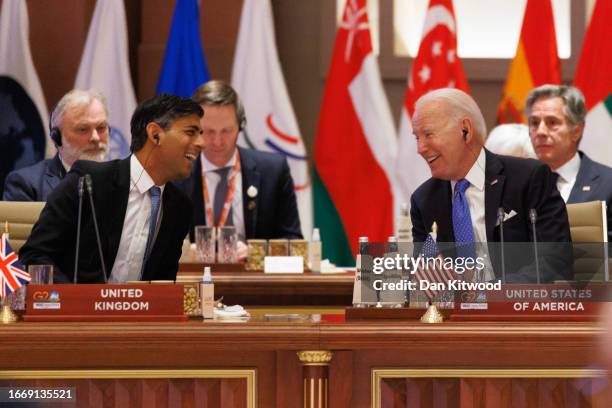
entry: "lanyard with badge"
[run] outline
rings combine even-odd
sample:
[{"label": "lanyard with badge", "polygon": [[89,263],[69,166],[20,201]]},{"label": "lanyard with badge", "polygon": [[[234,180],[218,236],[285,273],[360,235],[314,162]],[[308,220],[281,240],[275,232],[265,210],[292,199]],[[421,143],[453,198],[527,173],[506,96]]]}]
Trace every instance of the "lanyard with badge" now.
[{"label": "lanyard with badge", "polygon": [[[227,219],[233,198],[237,174],[241,171],[239,151],[236,151],[236,161],[231,171],[231,175],[228,187],[228,191],[225,200],[220,218],[217,227],[223,227]],[[215,226],[213,212],[207,187],[206,178],[205,174],[202,174],[202,181],[204,196],[204,203],[206,211],[207,221],[207,225]],[[223,183],[223,180],[219,181]]]}]

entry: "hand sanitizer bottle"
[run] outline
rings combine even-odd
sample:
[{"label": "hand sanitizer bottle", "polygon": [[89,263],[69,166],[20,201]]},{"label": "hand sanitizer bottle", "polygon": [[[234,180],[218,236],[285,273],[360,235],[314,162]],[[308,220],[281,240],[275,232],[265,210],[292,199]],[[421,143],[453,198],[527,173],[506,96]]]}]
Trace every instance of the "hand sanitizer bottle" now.
[{"label": "hand sanitizer bottle", "polygon": [[209,266],[205,266],[202,280],[200,283],[200,293],[201,305],[202,317],[205,319],[212,319],[214,316],[214,285],[212,281],[211,270]]},{"label": "hand sanitizer bottle", "polygon": [[322,244],[320,238],[320,233],[318,228],[314,228],[313,230],[311,242],[309,244],[309,260],[310,268],[311,272],[318,273],[321,271]]}]

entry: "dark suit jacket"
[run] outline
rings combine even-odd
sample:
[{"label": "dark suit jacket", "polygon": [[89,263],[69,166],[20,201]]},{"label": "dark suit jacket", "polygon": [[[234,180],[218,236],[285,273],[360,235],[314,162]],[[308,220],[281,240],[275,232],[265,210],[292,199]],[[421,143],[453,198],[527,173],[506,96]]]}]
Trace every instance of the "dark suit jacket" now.
[{"label": "dark suit jacket", "polygon": [[[549,167],[535,160],[503,156],[498,156],[486,150],[485,181],[485,218],[487,243],[500,242],[500,229],[497,216],[498,208],[502,207],[508,215],[513,209],[517,214],[506,220],[503,225],[504,243],[521,243],[534,241],[529,215],[530,209],[537,210],[536,230],[538,243],[548,243],[540,249],[539,257],[542,283],[556,279],[572,279],[571,269],[572,257],[570,248],[564,252],[554,243],[570,243],[571,239],[566,207],[555,185]],[[438,242],[455,242],[452,224],[452,202],[450,181],[431,178],[420,186],[413,194],[411,200],[411,217],[413,225],[413,237],[415,242],[424,242],[435,220],[438,226],[437,238]],[[534,261],[532,245],[505,245],[507,282],[535,282],[534,270],[530,267]],[[499,245],[489,245],[489,251],[497,278],[501,276]]]},{"label": "dark suit jacket", "polygon": [[[281,155],[249,149],[239,148],[241,166],[243,207],[246,239],[302,238],[301,228],[293,182],[286,159]],[[201,177],[202,171],[201,157],[198,157],[191,176],[187,179],[176,183],[192,200],[194,211],[193,215],[194,225],[206,225],[206,221]],[[250,186],[254,186],[258,192],[255,197],[249,197],[246,192]],[[193,227],[190,232],[193,241]]]},{"label": "dark suit jacket", "polygon": [[11,172],[6,178],[3,196],[3,200],[8,201],[46,201],[49,194],[60,182],[66,174],[66,172],[57,153],[54,158],[41,161],[31,166],[25,167]]},{"label": "dark suit jacket", "polygon": [[[120,242],[125,216],[130,185],[130,158],[101,163],[86,161],[77,161],[63,180],[50,195],[38,221],[34,226],[31,235],[20,251],[20,260],[25,264],[55,264],[54,278],[56,282],[73,281],[78,207],[78,197],[77,186],[79,177],[86,174],[91,174],[93,185],[93,197],[101,239],[105,267],[109,276],[114,264]],[[167,183],[163,193],[162,204],[163,214],[157,237],[151,252],[150,258],[143,272],[142,280],[175,280],[183,240],[187,234],[191,219],[192,210],[190,200],[171,183]],[[78,281],[82,283],[103,283],[103,278],[88,195],[86,190],[83,199],[80,247],[79,254]]]},{"label": "dark suit jacket", "polygon": [[595,162],[582,152],[579,152],[581,158],[581,162],[578,174],[576,180],[569,197],[567,203],[576,203],[602,200],[606,202],[607,208],[608,242],[612,242],[612,168],[606,166],[599,163]]}]

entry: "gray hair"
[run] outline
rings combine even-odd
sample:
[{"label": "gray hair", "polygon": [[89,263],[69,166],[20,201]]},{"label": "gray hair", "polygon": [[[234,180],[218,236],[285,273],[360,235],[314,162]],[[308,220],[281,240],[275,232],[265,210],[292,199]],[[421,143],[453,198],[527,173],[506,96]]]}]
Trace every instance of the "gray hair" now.
[{"label": "gray hair", "polygon": [[108,109],[106,103],[106,99],[103,94],[93,89],[85,90],[73,89],[64,95],[57,104],[51,115],[50,122],[50,128],[60,128],[62,119],[66,111],[74,109],[84,111],[94,100],[98,100],[102,105],[108,117]]},{"label": "gray hair", "polygon": [[563,108],[563,112],[572,125],[576,126],[585,122],[586,111],[585,100],[583,94],[579,89],[572,86],[545,84],[534,89],[530,92],[526,100],[526,106],[525,111],[528,118],[531,114],[532,108],[535,102],[541,98],[554,98],[558,97],[562,99],[564,104]]},{"label": "gray hair", "polygon": [[425,102],[437,100],[443,100],[447,102],[451,109],[451,115],[456,119],[460,119],[465,116],[471,119],[474,125],[475,133],[483,143],[487,133],[485,120],[480,109],[472,97],[463,91],[453,88],[441,88],[429,92],[417,100],[415,104],[415,110]]},{"label": "gray hair", "polygon": [[234,106],[236,113],[238,124],[241,130],[246,126],[246,116],[244,107],[236,91],[228,84],[224,81],[220,80],[211,80],[199,86],[193,94],[191,98],[192,100],[201,105],[226,106]]}]

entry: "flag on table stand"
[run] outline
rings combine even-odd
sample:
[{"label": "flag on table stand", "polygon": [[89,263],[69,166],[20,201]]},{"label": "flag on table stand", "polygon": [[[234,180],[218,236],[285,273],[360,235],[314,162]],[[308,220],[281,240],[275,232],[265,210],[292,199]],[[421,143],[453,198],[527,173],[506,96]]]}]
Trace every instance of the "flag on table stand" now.
[{"label": "flag on table stand", "polygon": [[8,241],[8,233],[3,233],[0,242],[0,297],[4,298],[9,294],[16,291],[19,288],[31,280],[31,276],[27,273],[19,260],[16,253],[11,247]]},{"label": "flag on table stand", "polygon": [[499,123],[526,123],[524,111],[526,98],[530,90],[544,84],[561,84],[560,62],[558,56],[551,0],[528,0],[526,7],[516,53],[511,63],[507,79],[503,91],[502,99],[498,108],[497,117]]},{"label": "flag on table stand", "polygon": [[[417,282],[422,280],[431,283],[445,283],[456,278],[454,273],[451,269],[444,267],[444,261],[440,253],[437,243],[436,223],[428,235],[423,245],[420,258],[417,262],[420,267],[416,267],[415,276]],[[424,291],[431,301],[440,291],[433,288],[429,288]]]},{"label": "flag on table stand", "polygon": [[308,168],[307,156],[283,77],[274,36],[274,25],[270,0],[244,0],[232,73],[232,85],[240,96],[246,111],[248,120],[246,128],[241,133],[239,142],[242,146],[279,153],[287,157],[295,187],[302,230],[306,238],[310,236],[312,229],[312,192]]},{"label": "flag on table stand", "polygon": [[168,93],[189,98],[197,87],[209,80],[209,73],[205,60],[200,37],[200,26],[199,22],[200,14],[197,0],[177,0],[160,76],[157,88],[157,93]]},{"label": "flag on table stand", "polygon": [[75,89],[94,89],[100,92],[106,97],[109,116],[110,133],[109,140],[110,147],[109,160],[128,157],[131,140],[130,122],[131,117],[136,107],[136,100],[129,67],[128,46],[126,18],[123,0],[98,0],[93,15],[80,65],[75,83]]},{"label": "flag on table stand", "polygon": [[[324,238],[324,255],[339,263],[347,262],[346,252],[334,245],[346,245],[347,240],[353,253],[347,257],[353,262],[352,256],[356,253],[359,236],[368,236],[371,242],[385,242],[393,232],[393,170],[397,149],[396,133],[387,100],[382,85],[376,57],[373,53],[365,0],[348,0],[339,26],[321,108],[315,146],[315,164],[320,180],[315,179],[315,213],[315,224],[321,227],[321,234]],[[335,219],[336,210],[341,222]]]},{"label": "flag on table stand", "polygon": [[612,2],[605,0],[597,0],[584,41],[580,59],[578,64],[574,84],[585,94],[587,113],[585,128],[580,148],[594,160],[612,167],[612,44],[610,40],[612,36]]},{"label": "flag on table stand", "polygon": [[27,4],[21,0],[3,0],[0,15],[0,114],[1,118],[0,123],[0,197],[3,191],[5,178],[10,171],[31,165],[47,157],[53,156],[55,149],[48,135],[48,111],[38,76],[33,63],[29,41],[29,26]]},{"label": "flag on table stand", "polygon": [[453,7],[451,0],[431,0],[426,16],[422,37],[417,56],[414,61],[408,78],[406,91],[400,119],[399,136],[398,140],[399,146],[396,167],[396,189],[395,212],[397,216],[402,203],[410,204],[410,198],[415,189],[432,175],[425,160],[418,154],[416,141],[412,133],[411,118],[414,112],[414,104],[423,95],[430,91],[440,88],[456,88],[469,93],[469,89],[462,64],[457,54],[457,30]]}]

